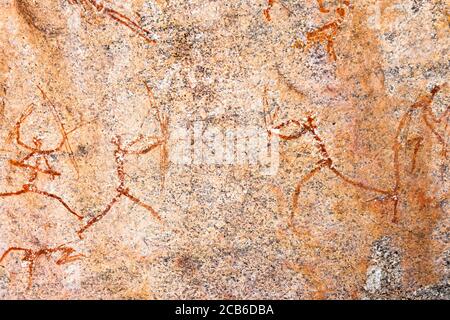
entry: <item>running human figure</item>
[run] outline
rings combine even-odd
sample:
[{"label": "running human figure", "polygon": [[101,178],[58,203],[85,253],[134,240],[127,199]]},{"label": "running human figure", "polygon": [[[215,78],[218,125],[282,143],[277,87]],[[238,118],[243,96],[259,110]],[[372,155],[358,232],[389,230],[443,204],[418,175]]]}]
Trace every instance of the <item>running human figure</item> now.
[{"label": "running human figure", "polygon": [[37,250],[30,249],[21,247],[10,247],[4,252],[0,258],[0,264],[5,260],[7,256],[14,252],[22,252],[23,256],[21,260],[28,263],[28,283],[27,290],[31,289],[33,280],[33,274],[36,263],[38,258],[42,256],[49,258],[54,254],[59,253],[61,254],[56,263],[58,265],[63,265],[75,261],[85,256],[82,254],[73,254],[76,250],[64,244],[56,247],[49,247]]},{"label": "running human figure", "polygon": [[[161,217],[153,207],[145,203],[131,193],[125,182],[125,157],[128,155],[142,155],[147,154],[160,147],[160,155],[161,181],[162,185],[164,185],[165,172],[168,166],[168,149],[167,145],[169,138],[169,129],[168,131],[169,120],[168,116],[162,112],[157,106],[151,103],[152,108],[156,109],[156,113],[155,118],[159,124],[160,136],[149,136],[148,138],[152,140],[150,144],[138,150],[131,148],[137,143],[143,140],[143,135],[140,135],[129,143],[125,144],[120,136],[116,136],[112,141],[115,146],[114,157],[116,165],[116,173],[119,180],[119,184],[116,189],[116,194],[101,213],[90,219],[77,233],[81,239],[84,232],[106,216],[117,202],[122,198],[127,198],[133,202],[147,210],[157,221],[162,222]],[[150,87],[146,84],[147,92],[149,96],[150,102],[154,101]]]},{"label": "running human figure", "polygon": [[[275,126],[274,123],[278,118],[279,108],[277,108],[272,112],[268,112],[269,104],[267,100],[267,88],[264,92],[263,103],[265,115],[264,119],[269,137],[273,134],[286,141],[295,140],[300,138],[308,134],[313,138],[315,148],[317,149],[320,156],[320,159],[312,170],[299,180],[296,186],[292,199],[292,204],[293,208],[290,219],[292,223],[291,227],[295,229],[293,222],[296,212],[299,206],[299,197],[305,184],[321,171],[327,169],[333,173],[338,178],[348,184],[361,189],[378,194],[384,200],[389,200],[393,202],[393,222],[397,222],[397,209],[399,200],[398,193],[398,189],[388,190],[374,187],[353,179],[347,176],[336,168],[333,160],[330,156],[324,141],[317,132],[317,126],[314,117],[308,116],[303,122],[295,119],[290,119]],[[295,132],[288,134],[282,134],[281,130],[290,126],[295,127]]]},{"label": "running human figure", "polygon": [[100,14],[104,14],[126,27],[150,44],[154,44],[157,42],[150,36],[150,31],[146,29],[139,25],[139,23],[131,19],[125,15],[111,8],[102,1],[94,0],[68,0],[70,4],[75,5],[80,5],[86,9],[92,8]]},{"label": "running human figure", "polygon": [[68,140],[68,135],[79,128],[75,128],[67,132],[66,131],[57,114],[54,105],[48,99],[43,90],[39,88],[46,102],[50,104],[51,112],[59,126],[61,138],[53,147],[45,149],[43,146],[43,141],[39,137],[34,136],[30,139],[34,145],[25,142],[22,136],[21,129],[23,125],[34,110],[35,105],[31,104],[23,113],[15,125],[12,133],[15,137],[16,144],[29,152],[24,158],[18,160],[14,159],[10,159],[9,163],[13,166],[27,170],[30,173],[27,181],[20,190],[9,192],[4,192],[0,193],[0,198],[22,195],[28,193],[34,193],[57,201],[64,206],[64,208],[81,221],[84,217],[74,210],[59,196],[49,192],[39,189],[35,182],[39,174],[49,176],[52,180],[62,174],[52,167],[49,161],[50,156],[58,152],[62,151],[63,147],[67,147],[75,168],[77,168]]},{"label": "running human figure", "polygon": [[[342,24],[347,13],[346,9],[350,8],[350,1],[341,1],[340,6],[335,10],[336,14],[336,18],[332,21],[327,23],[321,27],[317,29],[306,34],[306,42],[305,44],[298,40],[294,43],[294,47],[299,48],[303,47],[308,48],[315,44],[319,44],[326,43],[326,50],[331,61],[336,61],[337,57],[334,48],[334,41]],[[327,13],[330,11],[324,8],[322,1],[319,1],[319,9],[321,13]]]}]

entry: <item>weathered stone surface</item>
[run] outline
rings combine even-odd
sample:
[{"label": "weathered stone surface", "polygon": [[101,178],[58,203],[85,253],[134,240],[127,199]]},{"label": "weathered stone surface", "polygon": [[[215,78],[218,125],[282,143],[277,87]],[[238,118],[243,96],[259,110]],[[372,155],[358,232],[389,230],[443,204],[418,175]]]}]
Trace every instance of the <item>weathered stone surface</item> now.
[{"label": "weathered stone surface", "polygon": [[0,0],[0,298],[5,299],[23,298],[216,299],[378,299],[403,298],[424,299],[449,299],[449,170],[448,166],[449,106],[449,42],[448,3],[438,0],[212,1],[186,0]]}]

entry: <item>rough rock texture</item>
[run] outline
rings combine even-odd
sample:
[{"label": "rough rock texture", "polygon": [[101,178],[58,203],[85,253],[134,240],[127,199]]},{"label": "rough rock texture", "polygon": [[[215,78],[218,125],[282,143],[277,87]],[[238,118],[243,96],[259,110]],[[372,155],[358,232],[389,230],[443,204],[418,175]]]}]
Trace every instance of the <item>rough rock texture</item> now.
[{"label": "rough rock texture", "polygon": [[221,1],[205,0],[0,0],[0,299],[24,298],[203,299],[449,299],[450,260],[449,229],[449,169],[448,154],[450,87],[447,83],[449,74],[449,5],[443,0],[253,0]]}]

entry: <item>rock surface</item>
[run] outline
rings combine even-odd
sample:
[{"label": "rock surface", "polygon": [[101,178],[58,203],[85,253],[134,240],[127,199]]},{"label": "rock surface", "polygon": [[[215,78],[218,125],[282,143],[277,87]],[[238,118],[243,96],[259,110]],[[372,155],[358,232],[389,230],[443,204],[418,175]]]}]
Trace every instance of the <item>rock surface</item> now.
[{"label": "rock surface", "polygon": [[449,169],[448,154],[450,87],[448,3],[438,0],[294,0],[220,1],[198,0],[0,0],[0,281],[0,298],[92,299],[449,299]]}]

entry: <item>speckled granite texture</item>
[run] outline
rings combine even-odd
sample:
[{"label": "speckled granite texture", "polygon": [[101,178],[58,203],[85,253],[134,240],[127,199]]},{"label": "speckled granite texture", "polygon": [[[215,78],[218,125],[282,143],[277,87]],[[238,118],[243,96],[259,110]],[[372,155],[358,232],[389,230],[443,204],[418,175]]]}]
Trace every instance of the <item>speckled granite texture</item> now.
[{"label": "speckled granite texture", "polygon": [[442,0],[235,0],[0,0],[0,298],[7,299],[389,299],[394,298],[449,299],[449,170],[448,153],[450,88],[449,83],[449,2]]}]

